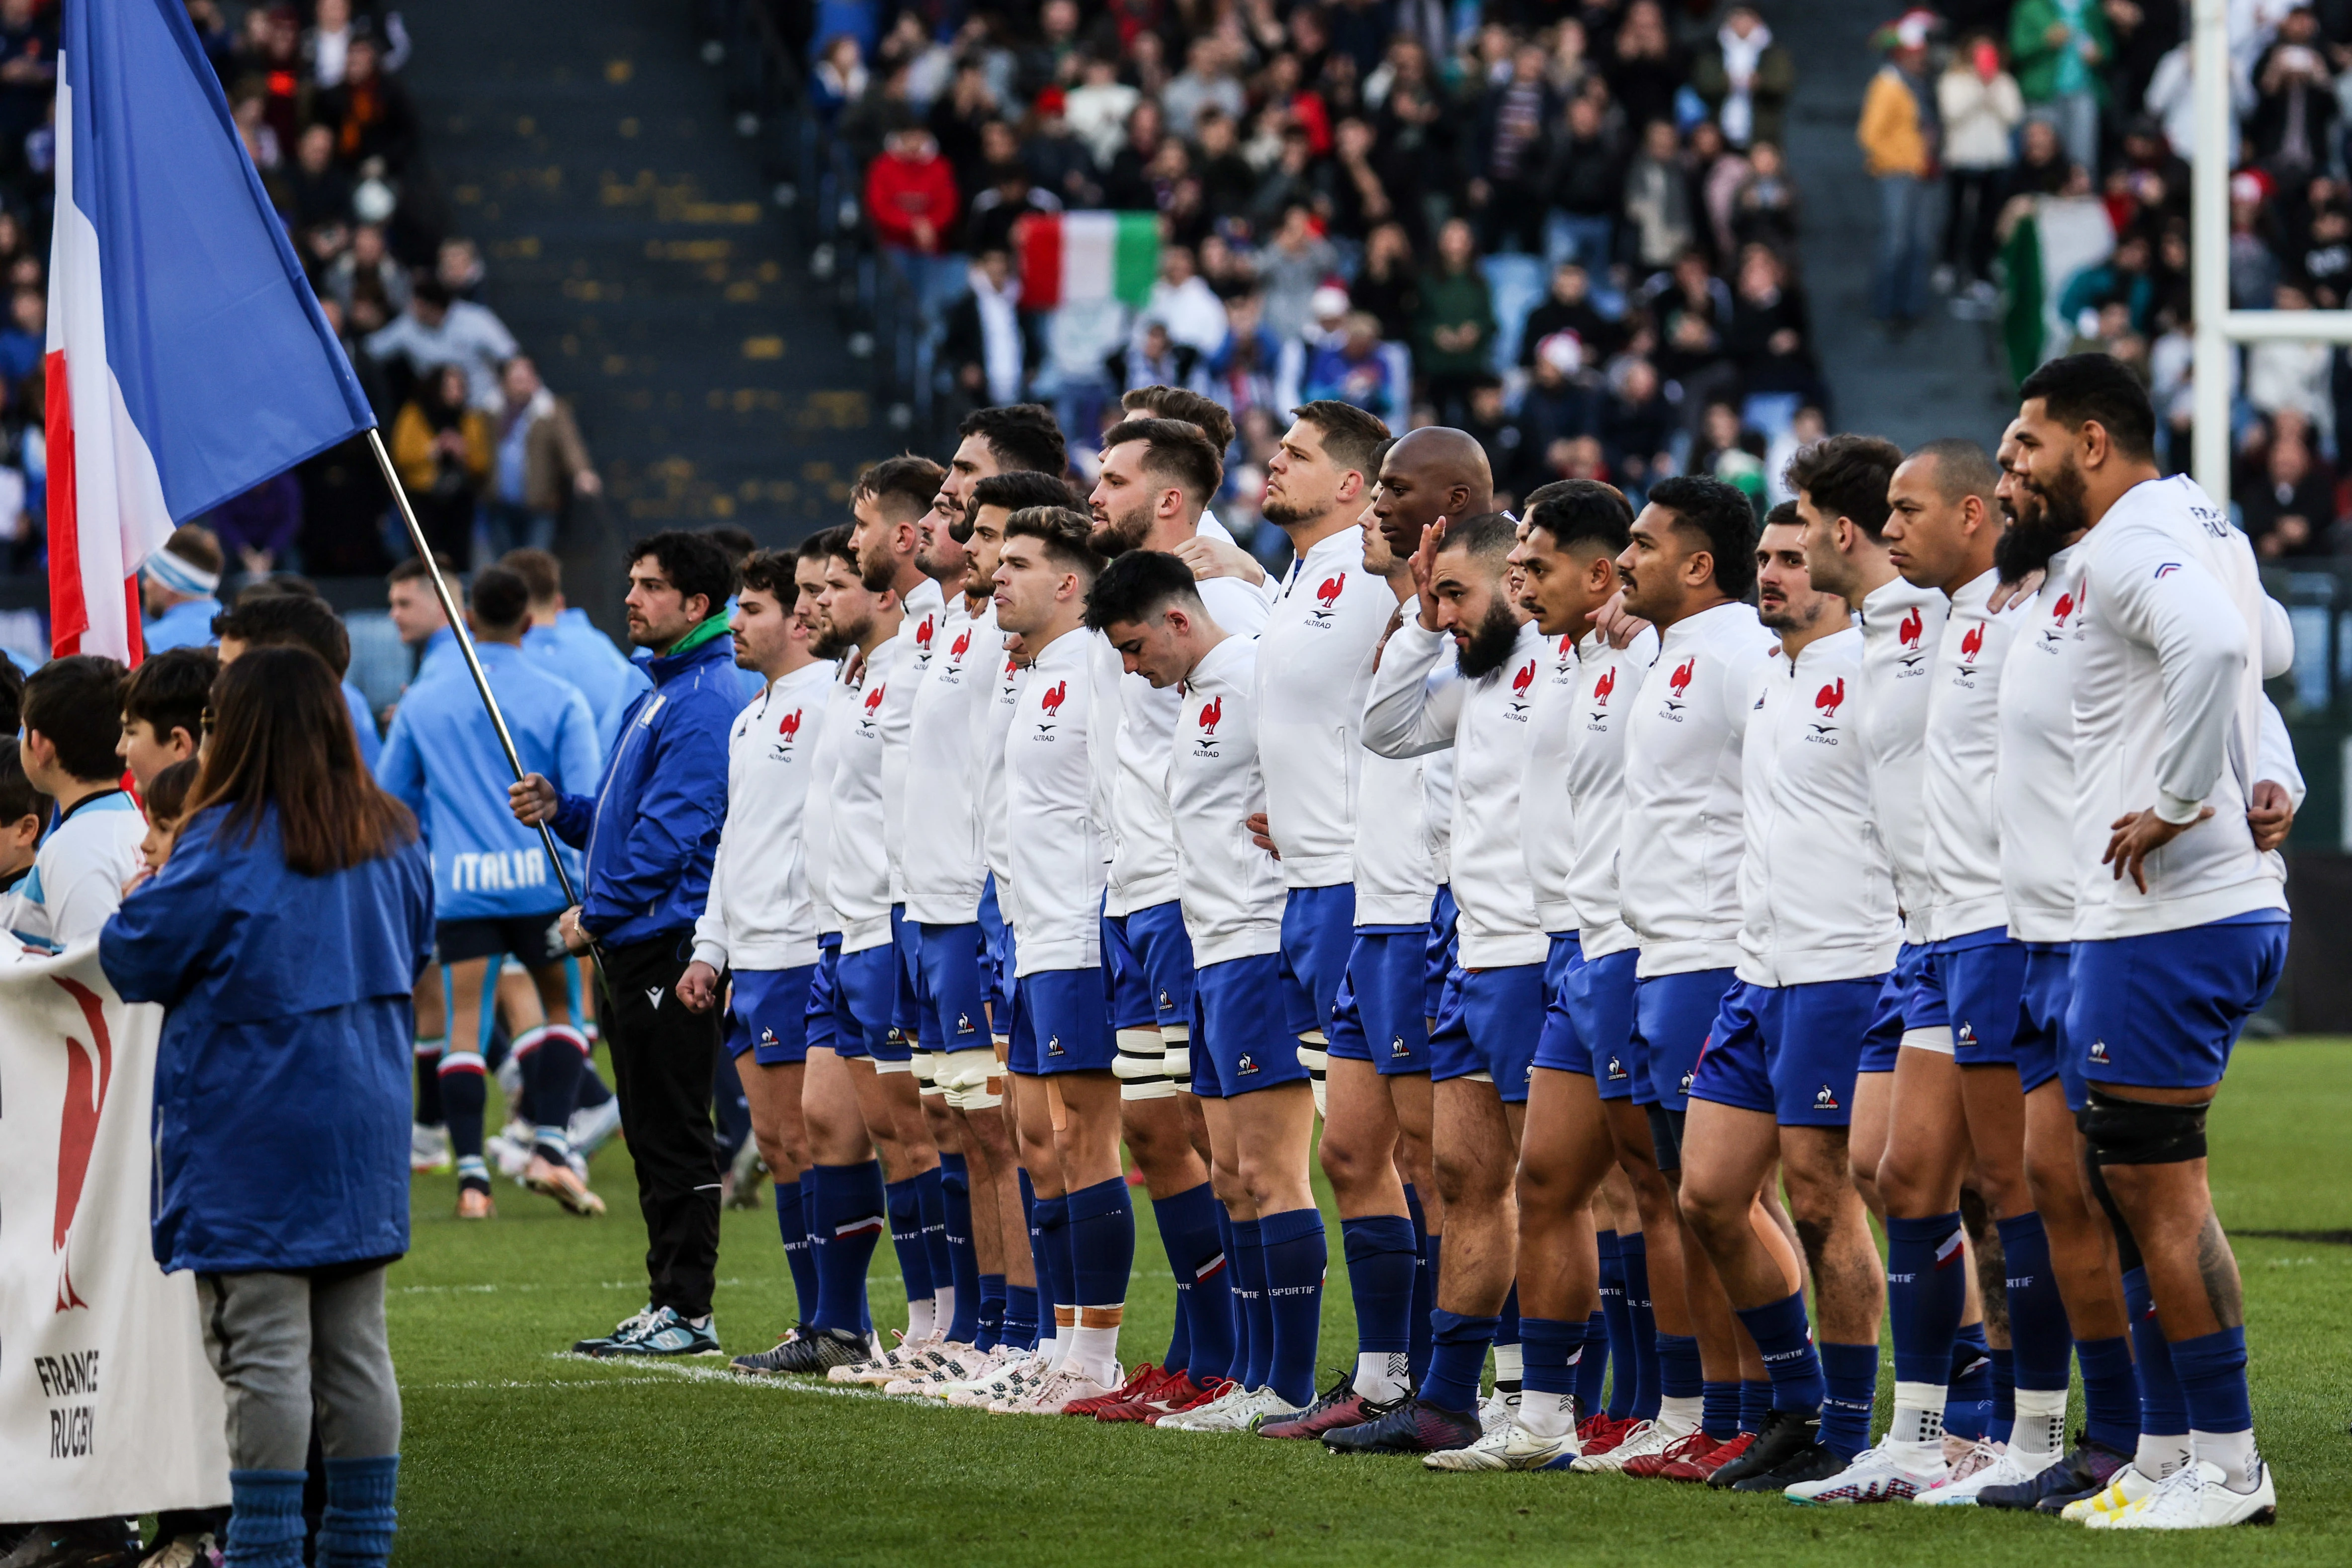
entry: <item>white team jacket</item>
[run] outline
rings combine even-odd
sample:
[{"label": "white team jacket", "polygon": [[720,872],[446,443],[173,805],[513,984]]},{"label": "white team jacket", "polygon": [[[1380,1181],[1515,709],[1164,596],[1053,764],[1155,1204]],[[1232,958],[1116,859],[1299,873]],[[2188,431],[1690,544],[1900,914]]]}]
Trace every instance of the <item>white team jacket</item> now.
[{"label": "white team jacket", "polygon": [[[2084,620],[2074,687],[2076,785],[2074,843],[2076,940],[2095,940],[2184,928],[2284,904],[2280,862],[2255,850],[2245,815],[2261,754],[2263,595],[2250,545],[2191,479],[2178,476],[2140,484],[2122,497],[2082,542],[2077,614]],[[2146,894],[2100,863],[2115,819],[2151,807],[2168,821],[2190,822],[2207,804],[2215,811],[2147,860]]]},{"label": "white team jacket", "polygon": [[1858,735],[1864,659],[1864,634],[1851,626],[1806,645],[1793,659],[1778,655],[1759,674],[1742,749],[1745,852],[1739,876],[1742,913],[1737,976],[1750,984],[1776,987],[1877,977],[1893,968],[1899,936],[1891,865],[1872,818],[1869,765]]},{"label": "white team jacket", "polygon": [[1573,724],[1572,700],[1578,681],[1579,663],[1575,639],[1564,635],[1546,640],[1547,656],[1539,667],[1533,693],[1528,747],[1522,783],[1522,841],[1538,924],[1548,933],[1563,933],[1576,928],[1567,888],[1579,839],[1565,779]]},{"label": "white team jacket", "polygon": [[730,732],[726,817],[714,859],[705,911],[696,924],[692,956],[716,969],[781,970],[815,963],[818,931],[803,851],[803,830],[814,763],[837,665],[815,661],[775,681],[740,712]]},{"label": "white team jacket", "polygon": [[960,595],[936,639],[936,646],[913,697],[900,831],[906,844],[905,885],[906,919],[926,924],[961,925],[974,922],[988,869],[979,807],[982,718],[990,697],[1002,640],[995,628],[992,602],[977,620],[967,615]]},{"label": "white team jacket", "polygon": [[1362,716],[1380,639],[1397,601],[1388,582],[1363,569],[1361,532],[1345,527],[1310,548],[1281,584],[1259,639],[1255,701],[1271,834],[1280,852],[1279,873],[1285,886],[1311,888],[1352,882]]},{"label": "white team jacket", "polygon": [[1870,768],[1872,811],[1892,864],[1898,901],[1906,918],[1906,941],[1925,943],[1929,896],[1926,862],[1925,775],[1924,739],[1934,663],[1950,603],[1938,589],[1915,587],[1898,575],[1865,597],[1861,611],[1864,643],[1862,681],[1853,723]]},{"label": "white team jacket", "polygon": [[1055,638],[1039,654],[1019,695],[1006,742],[1005,775],[1010,865],[1021,898],[1015,974],[1095,967],[1101,962],[1100,914],[1108,858],[1089,762],[1091,720],[1097,715],[1088,677],[1091,650],[1102,640],[1081,630]]},{"label": "white team jacket", "polygon": [[1279,951],[1285,889],[1276,861],[1253,842],[1244,821],[1267,807],[1268,793],[1261,759],[1255,695],[1260,651],[1250,639],[1230,635],[1210,651],[1185,684],[1171,755],[1167,786],[1178,854],[1181,911],[1197,967]]},{"label": "white team jacket", "polygon": [[1365,745],[1386,757],[1408,757],[1452,747],[1455,760],[1451,859],[1455,898],[1460,909],[1460,963],[1471,969],[1542,963],[1549,946],[1538,918],[1521,838],[1521,795],[1535,684],[1548,655],[1546,641],[1531,623],[1522,626],[1513,653],[1500,669],[1478,680],[1461,679],[1433,689],[1426,677],[1440,659],[1454,651],[1450,636],[1423,629],[1414,616],[1391,635],[1372,686],[1364,728]]},{"label": "white team jacket", "polygon": [[1730,967],[1738,963],[1742,919],[1738,879],[1744,851],[1741,756],[1756,677],[1775,643],[1749,605],[1731,601],[1676,622],[1666,630],[1626,726],[1623,769],[1625,802],[1619,861],[1619,889],[1623,917],[1642,947],[1637,971],[1643,977]]},{"label": "white team jacket", "polygon": [[1990,570],[1954,596],[1934,664],[1924,740],[1926,854],[1929,895],[1927,927],[1928,940],[1944,940],[2005,925],[2008,917],[2000,874],[1998,832],[1993,804],[2000,674],[2024,615],[2014,603],[1996,617],[1987,608],[1999,574]]},{"label": "white team jacket", "polygon": [[1624,760],[1626,720],[1658,653],[1659,636],[1646,627],[1625,650],[1614,649],[1597,632],[1587,637],[1580,652],[1578,683],[1572,696],[1572,736],[1564,776],[1576,825],[1576,850],[1566,889],[1584,956],[1591,959],[1634,948],[1638,942],[1624,919],[1620,902],[1619,873],[1625,804]]}]

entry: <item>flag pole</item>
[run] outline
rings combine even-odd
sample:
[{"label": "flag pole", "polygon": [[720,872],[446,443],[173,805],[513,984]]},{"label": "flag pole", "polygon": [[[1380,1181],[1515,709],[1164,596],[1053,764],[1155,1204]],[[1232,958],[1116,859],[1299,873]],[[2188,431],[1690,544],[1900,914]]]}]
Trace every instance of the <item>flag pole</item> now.
[{"label": "flag pole", "polygon": [[[371,425],[366,436],[419,558],[423,563],[518,783],[528,776],[503,716],[491,690],[466,621],[431,549],[376,426]],[[549,861],[570,908],[583,902],[565,871],[549,823],[536,824]]]}]

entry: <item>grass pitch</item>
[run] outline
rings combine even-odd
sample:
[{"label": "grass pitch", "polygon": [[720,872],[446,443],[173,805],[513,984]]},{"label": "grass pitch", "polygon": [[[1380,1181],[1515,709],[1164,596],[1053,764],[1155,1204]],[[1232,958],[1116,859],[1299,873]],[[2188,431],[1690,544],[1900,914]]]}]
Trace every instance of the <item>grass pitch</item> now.
[{"label": "grass pitch", "polygon": [[[739,1382],[714,1364],[603,1364],[559,1354],[641,1305],[643,1240],[625,1150],[614,1145],[594,1165],[612,1218],[584,1222],[509,1186],[494,1223],[459,1226],[449,1176],[416,1181],[414,1252],[391,1273],[391,1332],[406,1408],[399,1563],[421,1564],[1003,1564],[1386,1563],[1794,1564],[1895,1564],[2352,1563],[2352,1041],[2299,1041],[2242,1048],[2212,1121],[2213,1186],[2244,1272],[2257,1428],[2279,1479],[2280,1524],[2205,1535],[2093,1535],[2047,1519],[1902,1505],[1832,1511],[1615,1477],[1432,1474],[1412,1459],[1344,1459],[1308,1445],[984,1414],[806,1385]],[[791,1318],[792,1289],[769,1210],[726,1214],[715,1312],[730,1353],[765,1348]],[[1166,1343],[1171,1292],[1146,1204],[1139,1203],[1138,1265],[1122,1359],[1155,1359]],[[1322,1362],[1334,1368],[1352,1359],[1353,1319],[1336,1247],[1324,1307]],[[887,1244],[877,1250],[871,1291],[877,1323],[904,1322],[894,1259]]]}]

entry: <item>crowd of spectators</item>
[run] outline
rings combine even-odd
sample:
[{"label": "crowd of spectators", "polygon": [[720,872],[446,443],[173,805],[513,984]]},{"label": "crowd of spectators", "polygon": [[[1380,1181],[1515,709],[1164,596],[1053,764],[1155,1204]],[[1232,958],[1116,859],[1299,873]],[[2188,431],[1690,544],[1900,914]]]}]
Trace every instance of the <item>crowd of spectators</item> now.
[{"label": "crowd of spectators", "polygon": [[[1994,258],[2044,197],[2099,203],[2115,236],[2107,255],[2045,285],[2056,291],[2055,316],[2072,332],[2043,342],[2045,352],[2104,349],[2141,368],[2162,415],[2164,460],[2175,471],[2189,464],[2193,376],[2189,160],[2196,141],[2186,0],[1950,0],[1939,9],[1908,12],[1884,35],[1889,59],[1874,81],[1860,135],[1885,193],[1877,312],[1884,319],[1917,315],[1932,285],[1962,315],[1990,315],[1994,308]],[[2234,0],[2229,8],[2231,99],[2229,290],[2233,309],[2342,309],[2352,293],[2352,5],[2343,0]],[[2232,488],[2242,523],[2264,559],[2352,554],[2352,465],[2345,463],[2344,434],[2352,428],[2352,356],[2324,343],[2265,342],[2233,350]],[[1918,194],[1939,169],[1947,192],[1939,240]]]},{"label": "crowd of spectators", "polygon": [[[597,492],[598,480],[569,409],[548,391],[508,329],[478,298],[485,262],[474,242],[448,233],[420,149],[418,113],[399,73],[411,49],[399,13],[352,0],[234,5],[224,0],[185,0],[196,37],[218,77],[237,131],[385,434],[404,483],[436,549],[461,562],[551,541],[572,497]],[[60,0],[0,0],[0,271],[9,294],[0,329],[0,546],[10,571],[46,570],[44,390],[48,238],[55,200],[53,108]],[[374,576],[411,551],[373,456],[359,440],[326,452],[201,518],[221,540],[232,578],[297,570],[313,576]]]},{"label": "crowd of spectators", "polygon": [[[1418,0],[1115,0],[1101,5],[1051,0],[934,26],[919,9],[824,0],[810,43],[814,113],[861,167],[874,237],[911,282],[934,322],[938,386],[966,404],[1034,398],[1055,407],[1074,452],[1087,452],[1130,385],[1183,383],[1229,408],[1240,432],[1219,516],[1247,526],[1286,410],[1307,398],[1340,398],[1402,426],[1442,420],[1476,432],[1508,497],[1564,476],[1606,476],[1637,496],[1670,472],[1710,472],[1766,500],[1771,449],[1824,419],[1827,402],[1795,247],[1801,203],[1781,147],[1799,67],[1758,9],[1626,0],[1543,6]],[[1158,276],[1148,300],[1024,308],[1018,256],[1024,219],[1091,208],[1158,214]]]}]

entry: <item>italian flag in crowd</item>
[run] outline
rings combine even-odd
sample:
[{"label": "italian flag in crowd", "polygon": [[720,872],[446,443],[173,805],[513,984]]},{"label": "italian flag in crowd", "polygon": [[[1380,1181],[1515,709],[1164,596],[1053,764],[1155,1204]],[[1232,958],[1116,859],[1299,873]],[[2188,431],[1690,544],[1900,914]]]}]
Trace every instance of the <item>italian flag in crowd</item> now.
[{"label": "italian flag in crowd", "polygon": [[1066,303],[1089,303],[1112,298],[1137,308],[1147,303],[1157,275],[1159,252],[1158,215],[1150,212],[1085,211],[1029,217],[1021,242],[1023,308],[1049,309]]}]

